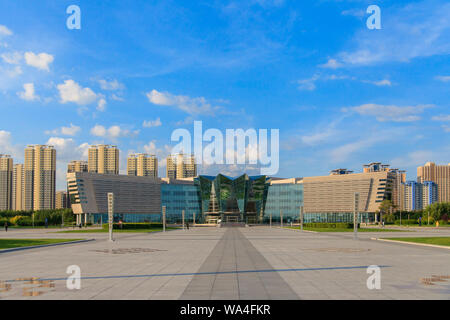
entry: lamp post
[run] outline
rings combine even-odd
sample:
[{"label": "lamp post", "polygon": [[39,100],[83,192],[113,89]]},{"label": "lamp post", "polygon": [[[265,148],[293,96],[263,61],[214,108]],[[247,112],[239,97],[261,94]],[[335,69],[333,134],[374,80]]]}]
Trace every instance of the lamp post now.
[{"label": "lamp post", "polygon": [[359,200],[359,193],[356,193],[355,191],[354,196],[354,233],[354,239],[356,240],[357,238],[358,226]]},{"label": "lamp post", "polygon": [[283,216],[281,208],[280,210],[280,225],[282,229],[283,227]]},{"label": "lamp post", "polygon": [[185,221],[184,223],[185,217],[185,210],[182,210],[182,229],[185,230]]},{"label": "lamp post", "polygon": [[108,214],[109,232],[109,241],[112,242],[114,241],[113,236],[113,225],[114,207],[114,195],[113,193],[109,193],[107,194],[108,202]]},{"label": "lamp post", "polygon": [[272,213],[270,213],[269,219],[270,229],[272,226]]},{"label": "lamp post", "polygon": [[304,208],[302,205],[300,208],[300,225],[301,231],[303,231],[304,215]]},{"label": "lamp post", "polygon": [[162,212],[163,232],[165,232],[166,228],[166,206],[162,206]]},{"label": "lamp post", "polygon": [[194,211],[193,216],[193,226],[194,226],[196,222],[195,219],[195,215],[196,215]]}]

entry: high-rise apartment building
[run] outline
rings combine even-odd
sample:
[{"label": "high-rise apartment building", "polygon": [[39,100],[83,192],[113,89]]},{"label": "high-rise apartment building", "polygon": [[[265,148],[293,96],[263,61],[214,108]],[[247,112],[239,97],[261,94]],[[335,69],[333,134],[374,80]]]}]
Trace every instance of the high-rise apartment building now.
[{"label": "high-rise apartment building", "polygon": [[157,178],[158,176],[158,160],[155,155],[143,154],[130,154],[127,159],[127,174],[134,176],[147,176]]},{"label": "high-rise apartment building", "polygon": [[77,172],[88,172],[88,163],[87,161],[79,160],[73,160],[75,161],[71,161],[68,165],[67,171],[68,173]]},{"label": "high-rise apartment building", "polygon": [[69,207],[68,203],[68,195],[66,191],[58,191],[56,192],[55,201],[55,209],[64,209]]},{"label": "high-rise apartment building", "polygon": [[403,184],[402,187],[404,203],[403,208],[407,211],[419,210],[422,209],[422,199],[420,183],[418,183],[414,181],[408,181]]},{"label": "high-rise apartment building", "polygon": [[0,210],[8,210],[12,209],[12,191],[13,169],[13,159],[8,155],[0,154]]},{"label": "high-rise apartment building", "polygon": [[429,205],[437,202],[438,198],[438,189],[437,184],[431,181],[425,181],[421,183],[414,181],[409,181],[402,184],[403,201],[404,201],[403,209],[407,211],[420,210],[425,208]]},{"label": "high-rise apartment building", "polygon": [[53,146],[45,145],[30,145],[25,148],[24,175],[23,210],[31,210],[54,209],[55,205],[56,166],[56,151]]},{"label": "high-rise apartment building", "polygon": [[24,181],[24,165],[22,164],[15,164],[13,168],[13,175],[12,198],[12,209],[15,210],[23,210],[23,203]]},{"label": "high-rise apartment building", "polygon": [[119,150],[117,146],[109,145],[94,145],[89,147],[88,154],[88,171],[91,172],[103,174],[119,174]]},{"label": "high-rise apartment building", "polygon": [[169,155],[166,160],[166,177],[173,179],[179,179],[195,177],[197,176],[197,166],[195,162],[195,158],[193,154],[189,155],[182,154]]},{"label": "high-rise apartment building", "polygon": [[438,202],[438,185],[435,183],[431,181],[425,181],[421,184],[422,204],[423,209],[427,206],[436,202]]},{"label": "high-rise apartment building", "polygon": [[423,166],[419,166],[417,169],[417,182],[422,183],[425,181],[431,181],[437,184],[438,196],[438,202],[450,202],[450,163],[447,165],[437,165],[432,162],[428,162]]}]

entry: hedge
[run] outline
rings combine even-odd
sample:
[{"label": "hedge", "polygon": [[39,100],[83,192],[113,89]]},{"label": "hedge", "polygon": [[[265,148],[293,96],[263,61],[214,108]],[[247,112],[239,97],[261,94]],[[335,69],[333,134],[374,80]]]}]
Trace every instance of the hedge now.
[{"label": "hedge", "polygon": [[305,222],[304,227],[315,228],[341,228],[345,229],[349,228],[353,228],[353,223],[306,223]]},{"label": "hedge", "polygon": [[[146,229],[157,228],[161,228],[163,227],[162,223],[123,223],[122,225],[122,229]],[[113,229],[121,229],[118,223],[114,223],[113,225]],[[107,224],[103,224],[103,229],[108,229],[109,227],[109,225]]]},{"label": "hedge", "polygon": [[[402,219],[401,222],[401,224],[407,225],[416,224],[418,225],[418,219]],[[398,219],[399,220],[395,220],[394,224],[396,225],[400,225],[400,220]],[[424,221],[422,218],[422,223],[423,225]]]}]

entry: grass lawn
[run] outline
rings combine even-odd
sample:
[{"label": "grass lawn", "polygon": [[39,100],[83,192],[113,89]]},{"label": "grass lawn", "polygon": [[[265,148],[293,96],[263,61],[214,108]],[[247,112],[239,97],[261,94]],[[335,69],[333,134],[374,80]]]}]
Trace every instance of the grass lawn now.
[{"label": "grass lawn", "polygon": [[[305,232],[306,231],[327,232],[353,232],[354,230],[350,228],[316,228],[304,227]],[[405,232],[402,230],[389,229],[375,228],[360,228],[359,227],[358,232]],[[299,227],[287,227],[287,228],[299,230],[301,228]]]},{"label": "grass lawn", "polygon": [[0,249],[5,249],[21,247],[32,246],[50,244],[66,242],[75,241],[81,239],[0,239]]},{"label": "grass lawn", "polygon": [[[46,229],[46,227],[44,226],[33,226],[10,226],[7,228],[16,229]],[[61,228],[61,225],[50,225],[49,224],[48,229],[54,229]],[[70,227],[66,225],[65,227]]]},{"label": "grass lawn", "polygon": [[412,238],[385,238],[388,240],[392,240],[410,242],[418,243],[431,244],[437,245],[450,246],[450,237],[416,237]]},{"label": "grass lawn", "polygon": [[[113,233],[145,233],[152,232],[160,231],[164,230],[160,227],[154,227],[156,228],[140,229],[115,229],[114,228]],[[77,229],[64,231],[59,231],[55,233],[108,233],[109,231],[110,230],[101,228],[97,229],[81,229]],[[171,230],[180,229],[178,228],[170,227],[166,227],[166,230]]]}]

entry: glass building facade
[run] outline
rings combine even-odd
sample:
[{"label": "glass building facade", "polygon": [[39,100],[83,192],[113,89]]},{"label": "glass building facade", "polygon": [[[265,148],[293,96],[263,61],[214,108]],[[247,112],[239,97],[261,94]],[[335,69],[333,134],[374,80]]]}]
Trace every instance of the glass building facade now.
[{"label": "glass building facade", "polygon": [[169,223],[180,223],[182,220],[182,210],[185,210],[185,219],[192,222],[195,214],[196,221],[201,221],[201,203],[197,185],[171,184],[161,184],[161,204],[166,207],[166,221]]},{"label": "glass building facade", "polygon": [[272,216],[272,222],[281,222],[281,214],[283,217],[283,222],[297,222],[300,218],[300,207],[303,206],[303,184],[274,184],[269,187],[266,199],[263,222],[267,224]]},{"label": "glass building facade", "polygon": [[251,223],[255,223],[259,221],[263,214],[264,206],[267,190],[267,176],[249,176],[245,174],[238,177],[234,178],[220,174],[216,176],[200,176],[195,179],[195,183],[198,188],[204,222],[213,222],[219,219],[227,221],[245,221]]}]

